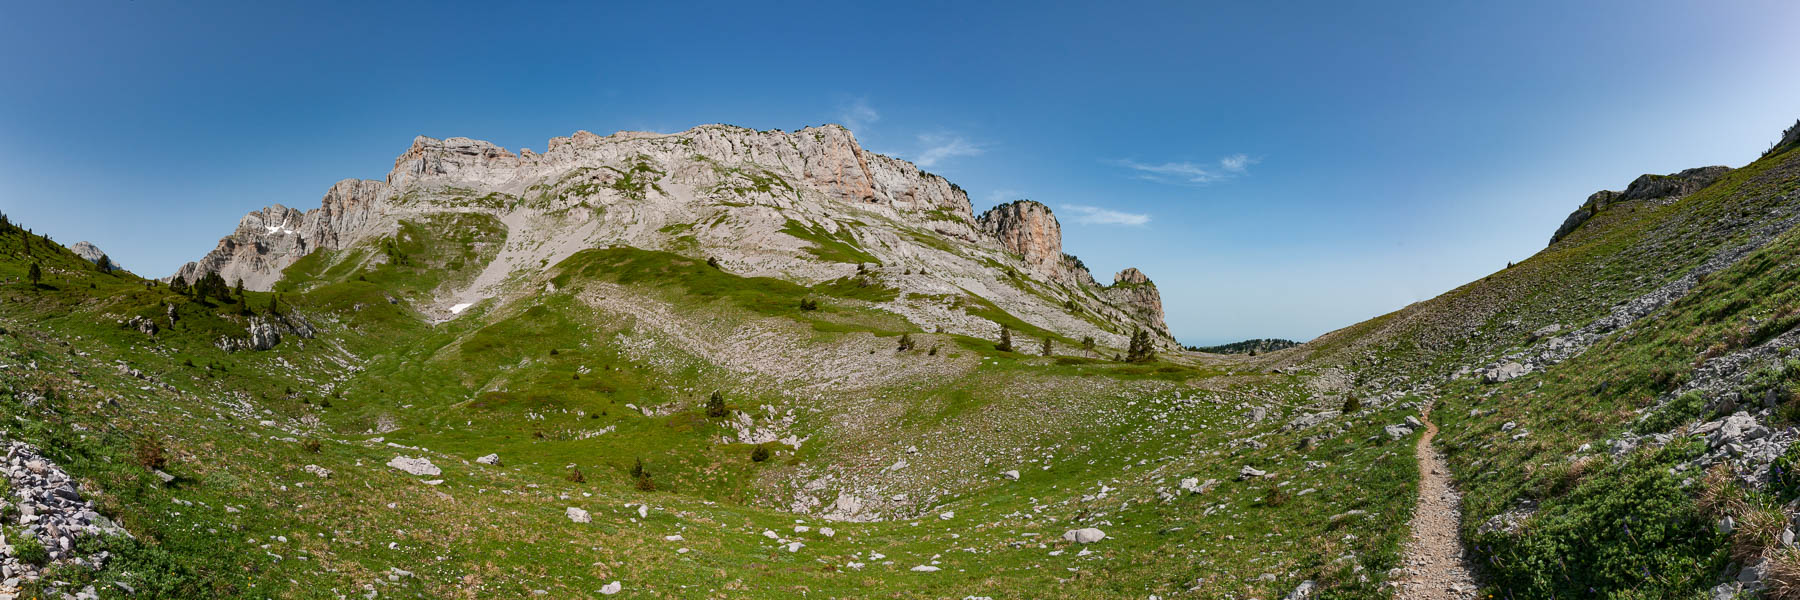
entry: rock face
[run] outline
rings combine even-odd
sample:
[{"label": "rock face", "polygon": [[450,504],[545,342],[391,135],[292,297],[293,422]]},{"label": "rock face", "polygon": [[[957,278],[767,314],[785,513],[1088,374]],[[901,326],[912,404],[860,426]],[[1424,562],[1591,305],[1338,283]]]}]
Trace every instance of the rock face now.
[{"label": "rock face", "polygon": [[1133,313],[1137,321],[1151,327],[1152,333],[1164,338],[1170,337],[1164,322],[1164,311],[1158,290],[1153,282],[1136,268],[1126,268],[1115,275],[1113,285],[1105,289],[1106,296]]},{"label": "rock face", "polygon": [[1093,285],[1094,279],[1077,258],[1063,253],[1060,224],[1047,206],[1030,200],[1019,200],[997,206],[983,213],[977,220],[983,232],[997,239],[1004,248],[1021,256],[1028,268],[1048,279],[1071,285]]},{"label": "rock face", "polygon": [[70,250],[79,257],[96,264],[106,254],[96,246],[89,242],[85,241],[81,241],[70,247]]},{"label": "rock face", "polygon": [[337,182],[323,198],[320,208],[302,212],[277,204],[243,216],[235,231],[221,240],[216,248],[200,260],[183,265],[174,276],[191,283],[207,272],[218,272],[228,283],[242,280],[248,289],[266,291],[280,278],[282,269],[317,249],[340,249],[393,225],[380,211],[393,194],[392,188],[384,182],[352,179]]},{"label": "rock face", "polygon": [[[402,223],[417,223],[448,213],[490,218],[504,233],[473,279],[431,291],[429,298],[408,298],[423,311],[455,317],[452,307],[525,292],[524,282],[581,250],[624,245],[712,260],[737,275],[777,277],[806,285],[864,275],[901,291],[903,297],[883,307],[929,330],[991,337],[998,325],[959,309],[910,297],[976,296],[1027,322],[1070,337],[1093,336],[1104,345],[1123,347],[1132,328],[1148,328],[1170,345],[1153,285],[1123,293],[1099,286],[1078,259],[1062,254],[1060,227],[1047,206],[1027,201],[1004,204],[976,219],[966,193],[957,186],[906,161],[864,151],[849,130],[833,124],[786,133],[707,124],[676,134],[624,132],[605,137],[584,131],[550,140],[546,152],[512,151],[478,139],[419,137],[397,158],[385,181],[345,180],[333,186],[316,209],[301,212],[278,204],[249,214],[211,252],[172,275],[191,282],[209,271],[254,290],[269,290],[298,259],[318,251],[371,249],[400,235]],[[367,252],[364,267],[385,262],[380,252]],[[1012,274],[1049,285],[1022,285]]]},{"label": "rock face", "polygon": [[1602,190],[1591,195],[1582,206],[1570,214],[1552,236],[1550,244],[1555,243],[1610,206],[1618,203],[1639,200],[1682,197],[1704,188],[1730,172],[1730,168],[1722,166],[1711,166],[1687,169],[1674,174],[1664,175],[1645,174],[1636,179],[1622,192]]}]

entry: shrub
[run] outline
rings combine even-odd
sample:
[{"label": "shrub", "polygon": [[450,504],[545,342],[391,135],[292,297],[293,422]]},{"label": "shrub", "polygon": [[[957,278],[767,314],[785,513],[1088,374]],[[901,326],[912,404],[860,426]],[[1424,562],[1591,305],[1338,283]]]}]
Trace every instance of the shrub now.
[{"label": "shrub", "polygon": [[1357,413],[1362,409],[1362,404],[1359,397],[1351,396],[1345,400],[1341,412],[1346,415]]},{"label": "shrub", "polygon": [[1772,462],[1769,471],[1769,482],[1768,491],[1784,502],[1800,497],[1800,444],[1794,444]]},{"label": "shrub", "polygon": [[1286,504],[1290,497],[1280,486],[1272,485],[1262,499],[1262,505],[1270,507],[1277,507]]},{"label": "shrub", "polygon": [[707,416],[711,418],[720,418],[726,416],[728,410],[724,399],[722,395],[719,391],[712,392],[707,401],[705,411]]},{"label": "shrub", "polygon": [[1000,338],[999,342],[995,344],[994,348],[999,351],[1004,352],[1013,352],[1013,347],[1012,340],[1009,328],[1003,325],[1000,334]]},{"label": "shrub", "polygon": [[655,491],[655,485],[650,473],[646,468],[641,458],[637,458],[630,472],[638,490],[645,491]]},{"label": "shrub", "polygon": [[575,483],[583,483],[586,481],[585,476],[578,467],[571,468],[570,472],[566,475],[566,479],[570,482]]},{"label": "shrub", "polygon": [[165,468],[168,463],[167,451],[159,437],[151,435],[138,438],[134,443],[134,459],[137,464],[147,469],[155,470]]},{"label": "shrub", "polygon": [[1670,472],[1671,458],[1660,453],[1653,458],[1641,457],[1605,468],[1577,485],[1567,496],[1546,500],[1521,534],[1498,531],[1476,534],[1474,541],[1494,585],[1526,597],[1690,597],[1709,587],[1715,574],[1724,566],[1723,541],[1693,499],[1682,489],[1680,477]]},{"label": "shrub", "polygon": [[763,462],[767,460],[771,457],[771,453],[767,446],[758,444],[752,451],[750,457],[753,462]]},{"label": "shrub", "polygon": [[306,452],[317,454],[322,451],[322,444],[317,440],[312,440],[308,439],[301,445]]},{"label": "shrub", "polygon": [[898,340],[898,351],[903,352],[908,351],[914,348],[914,342],[909,333],[903,333]]},{"label": "shrub", "polygon": [[818,309],[818,304],[815,300],[803,298],[799,302],[799,309],[803,311],[814,311]]},{"label": "shrub", "polygon": [[48,551],[42,543],[36,536],[20,530],[13,532],[16,534],[7,536],[13,547],[14,556],[21,561],[29,564],[42,566],[48,563],[50,558]]},{"label": "shrub", "polygon": [[1705,406],[1705,399],[1698,390],[1691,390],[1671,400],[1654,410],[1636,425],[1635,430],[1641,434],[1650,434],[1666,432],[1688,421],[1700,416]]}]

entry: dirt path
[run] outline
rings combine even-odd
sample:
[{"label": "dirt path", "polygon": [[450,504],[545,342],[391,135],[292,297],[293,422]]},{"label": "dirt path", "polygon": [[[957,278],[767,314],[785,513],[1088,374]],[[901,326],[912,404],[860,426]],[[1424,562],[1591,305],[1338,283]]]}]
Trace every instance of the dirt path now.
[{"label": "dirt path", "polygon": [[1458,530],[1460,519],[1460,496],[1451,486],[1447,468],[1442,457],[1430,444],[1439,430],[1429,418],[1429,404],[1421,417],[1427,430],[1418,440],[1415,450],[1421,476],[1418,499],[1411,525],[1412,535],[1406,547],[1402,564],[1405,574],[1396,579],[1398,586],[1396,597],[1401,600],[1420,600],[1473,599],[1477,588],[1468,568]]}]

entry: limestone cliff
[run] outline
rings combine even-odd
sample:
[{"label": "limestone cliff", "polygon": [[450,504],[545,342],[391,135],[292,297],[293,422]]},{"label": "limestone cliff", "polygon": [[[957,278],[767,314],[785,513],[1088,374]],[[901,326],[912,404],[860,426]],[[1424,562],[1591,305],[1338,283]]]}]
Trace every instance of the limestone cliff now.
[{"label": "limestone cliff", "polygon": [[997,239],[1004,248],[1020,255],[1028,268],[1048,279],[1070,285],[1094,285],[1094,279],[1078,259],[1063,252],[1060,224],[1048,206],[1029,200],[1019,200],[997,206],[983,213],[977,220],[983,232]]},{"label": "limestone cliff", "polygon": [[345,180],[332,187],[317,209],[301,212],[277,204],[249,214],[211,252],[173,275],[191,281],[210,271],[254,290],[268,290],[296,260],[320,250],[347,250],[396,235],[402,222],[416,222],[442,212],[486,215],[505,228],[505,244],[474,281],[432,291],[430,297],[416,298],[428,311],[448,319],[449,307],[497,296],[527,293],[523,284],[574,253],[589,248],[623,245],[708,258],[736,275],[778,277],[808,285],[863,273],[903,292],[900,298],[882,306],[926,328],[973,335],[993,335],[995,324],[935,298],[976,296],[1027,322],[1070,337],[1094,336],[1105,344],[1121,345],[1132,329],[1142,326],[1166,338],[1158,299],[1112,293],[1096,283],[1081,262],[1062,253],[1060,228],[1047,206],[1027,201],[1002,205],[976,219],[963,189],[906,161],[865,151],[846,128],[830,124],[786,133],[707,124],[675,134],[624,132],[602,137],[585,131],[549,140],[545,152],[514,151],[474,139],[417,137],[396,159],[385,181]]},{"label": "limestone cliff", "polygon": [[1135,268],[1127,268],[1116,274],[1112,285],[1105,290],[1106,296],[1132,313],[1140,323],[1144,323],[1151,328],[1152,333],[1165,338],[1170,337],[1164,321],[1165,316],[1160,294],[1155,285],[1147,276]]}]

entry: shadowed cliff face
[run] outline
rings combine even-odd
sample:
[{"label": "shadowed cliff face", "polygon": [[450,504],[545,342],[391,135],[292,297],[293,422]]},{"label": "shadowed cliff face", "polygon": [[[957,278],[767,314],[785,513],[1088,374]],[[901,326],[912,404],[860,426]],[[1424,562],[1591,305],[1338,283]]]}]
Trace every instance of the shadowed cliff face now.
[{"label": "shadowed cliff face", "polygon": [[173,275],[191,281],[210,271],[254,290],[269,290],[298,259],[319,251],[350,251],[398,235],[402,225],[449,213],[487,215],[505,228],[504,246],[473,284],[434,290],[432,303],[450,306],[523,291],[518,283],[586,248],[630,246],[713,260],[735,275],[776,277],[808,285],[850,277],[869,277],[904,293],[894,309],[922,327],[987,336],[998,329],[997,323],[926,303],[922,298],[969,295],[989,301],[1006,313],[1060,335],[1122,341],[1134,328],[1150,329],[1170,343],[1153,286],[1126,296],[1108,293],[1076,258],[1063,254],[1060,227],[1048,207],[1030,200],[1005,204],[976,218],[963,189],[906,161],[864,151],[849,130],[831,124],[788,133],[709,124],[674,134],[623,132],[605,137],[586,132],[550,139],[545,152],[511,151],[478,139],[418,137],[396,160],[385,181],[345,180],[333,186],[316,209],[303,212],[278,205],[252,212],[212,251]]}]

